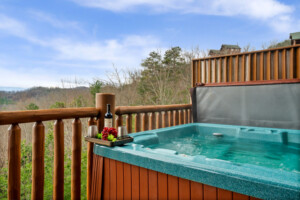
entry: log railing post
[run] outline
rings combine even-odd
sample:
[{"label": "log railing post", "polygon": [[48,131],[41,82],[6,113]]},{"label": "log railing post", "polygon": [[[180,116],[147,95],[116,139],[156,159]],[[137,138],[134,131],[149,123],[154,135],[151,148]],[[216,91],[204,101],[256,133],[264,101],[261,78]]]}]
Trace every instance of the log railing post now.
[{"label": "log railing post", "polygon": [[72,154],[71,173],[71,199],[73,200],[82,198],[81,197],[81,149],[82,133],[81,128],[82,130],[81,122],[79,118],[75,118],[72,124]]},{"label": "log railing post", "polygon": [[19,200],[20,198],[21,182],[21,130],[18,124],[14,124],[9,127],[8,132],[8,192],[7,190],[8,196],[8,200]]},{"label": "log railing post", "polygon": [[34,200],[39,199],[43,199],[44,191],[44,161],[45,141],[45,128],[42,122],[37,122],[33,125],[32,142],[32,186],[31,199]]},{"label": "log railing post", "polygon": [[144,113],[142,117],[142,130],[144,131],[149,130],[149,120],[148,113]]},{"label": "log railing post", "polygon": [[[97,122],[98,132],[102,131],[104,127],[104,115],[106,112],[106,105],[110,103],[111,112],[113,116],[113,122],[112,126],[114,127],[115,119],[115,94],[109,93],[97,93],[95,103],[96,101],[96,109],[100,109],[100,113],[98,116]],[[87,162],[91,164],[91,166],[88,165],[87,170],[88,181],[87,184],[88,189],[87,194],[87,199],[90,200],[92,199],[91,194],[92,178],[92,174],[93,168],[92,170],[93,154],[93,147],[92,143],[88,143],[88,153]],[[96,177],[100,179],[100,185],[96,185],[99,190],[99,197],[102,197],[102,181],[101,181],[103,177],[102,176],[100,177]],[[103,166],[103,158],[101,161]],[[91,125],[90,122],[89,125]]]},{"label": "log railing post", "polygon": [[64,125],[63,120],[59,119],[55,122],[54,127],[54,165],[53,186],[53,199],[56,200],[64,199]]}]

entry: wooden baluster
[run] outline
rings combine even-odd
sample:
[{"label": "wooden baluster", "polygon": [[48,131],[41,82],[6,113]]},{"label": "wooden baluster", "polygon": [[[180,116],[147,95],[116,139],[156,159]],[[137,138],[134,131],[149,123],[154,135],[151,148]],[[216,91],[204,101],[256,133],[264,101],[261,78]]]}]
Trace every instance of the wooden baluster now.
[{"label": "wooden baluster", "polygon": [[82,130],[81,122],[79,118],[75,118],[72,124],[72,154],[71,173],[71,200],[80,199],[81,191],[81,144]]},{"label": "wooden baluster", "polygon": [[162,112],[162,128],[168,127],[168,123],[167,114],[166,112]]},{"label": "wooden baluster", "polygon": [[192,75],[192,87],[194,87],[197,80],[196,77],[196,72],[197,68],[196,70],[196,63],[198,62],[194,61],[191,63]]},{"label": "wooden baluster", "polygon": [[201,80],[201,61],[199,60],[195,63],[197,63],[197,82],[199,82],[200,84]]},{"label": "wooden baluster", "polygon": [[[92,181],[93,163],[93,147],[94,147],[93,143],[89,142],[87,142],[87,199],[90,200],[91,198],[92,185]],[[93,117],[91,117],[88,122],[88,126],[96,125],[96,124]]]},{"label": "wooden baluster", "polygon": [[251,79],[251,54],[248,54],[248,56],[246,68],[247,73],[246,74],[246,81],[250,81]]},{"label": "wooden baluster", "polygon": [[188,114],[188,123],[192,123],[191,110],[192,109],[188,109],[187,112],[188,112],[187,116]]},{"label": "wooden baluster", "polygon": [[260,80],[264,80],[264,52],[261,52],[260,55]]},{"label": "wooden baluster", "polygon": [[240,81],[238,79],[239,72],[238,74],[239,59],[239,56],[236,56],[235,58],[235,62],[234,77],[234,81],[236,82]]},{"label": "wooden baluster", "polygon": [[296,59],[296,66],[297,72],[296,76],[299,80],[300,78],[300,47],[297,48]]},{"label": "wooden baluster", "polygon": [[179,125],[181,125],[185,122],[182,121],[184,121],[183,117],[184,119],[183,114],[183,110],[178,110],[179,118],[178,122],[179,120]]},{"label": "wooden baluster", "polygon": [[203,60],[203,74],[202,75],[203,79],[203,83],[207,83],[206,74],[206,60]]},{"label": "wooden baluster", "polygon": [[289,63],[289,79],[293,79],[294,77],[294,49],[293,46],[290,50]]},{"label": "wooden baluster", "polygon": [[217,81],[217,70],[216,57],[214,60],[213,73],[213,82],[216,83]]},{"label": "wooden baluster", "polygon": [[184,124],[187,124],[188,122],[187,110],[185,109],[184,108],[183,113]]},{"label": "wooden baluster", "polygon": [[219,83],[222,82],[222,61],[221,63],[222,59],[223,58],[219,58],[218,61],[218,67],[219,65],[218,70],[218,81]]},{"label": "wooden baluster", "polygon": [[37,122],[33,125],[32,142],[32,185],[31,198],[32,200],[39,199],[43,199],[44,191],[44,161],[45,141],[45,128],[42,122]]},{"label": "wooden baluster", "polygon": [[168,111],[168,124],[170,127],[173,126],[173,111]]},{"label": "wooden baluster", "polygon": [[162,117],[161,112],[158,112],[156,116],[156,126],[157,130],[158,128],[162,128]]},{"label": "wooden baluster", "polygon": [[277,80],[278,80],[278,70],[279,72],[278,65],[279,61],[278,56],[279,53],[277,49],[274,54],[274,79]]},{"label": "wooden baluster", "polygon": [[227,57],[225,57],[224,60],[224,82],[227,82],[228,78],[227,77]]},{"label": "wooden baluster", "polygon": [[144,131],[149,130],[149,122],[148,113],[144,113],[142,117],[142,130]]},{"label": "wooden baluster", "polygon": [[116,128],[117,130],[118,126],[123,126],[123,116],[122,115],[118,115],[117,120],[117,121],[116,125],[117,123]]},{"label": "wooden baluster", "polygon": [[141,118],[140,113],[137,113],[135,117],[135,132],[140,132],[141,130]]},{"label": "wooden baluster", "polygon": [[173,124],[175,125],[179,125],[179,111],[177,110],[175,110],[173,114],[174,114],[173,119]]},{"label": "wooden baluster", "polygon": [[267,66],[266,71],[266,80],[271,80],[271,53],[269,50],[267,53],[267,59],[266,68]]},{"label": "wooden baluster", "polygon": [[[53,199],[64,199],[64,124],[62,120],[58,119],[54,124],[54,161],[53,188]],[[86,183],[89,183],[89,179],[88,182]]]},{"label": "wooden baluster", "polygon": [[156,128],[155,124],[156,120],[156,116],[155,112],[153,112],[151,113],[150,126],[150,130],[152,130]]},{"label": "wooden baluster", "polygon": [[8,200],[20,200],[21,180],[21,130],[18,124],[13,124],[9,127],[8,132],[8,189],[7,187]]},{"label": "wooden baluster", "polygon": [[211,83],[211,59],[208,59],[208,64],[207,75],[208,79],[207,77],[207,83]]},{"label": "wooden baluster", "polygon": [[245,80],[245,55],[242,55],[241,66],[241,75],[240,79],[243,83]]},{"label": "wooden baluster", "polygon": [[257,80],[257,55],[258,54],[254,53],[253,57],[253,61],[252,76],[252,80],[255,81]]},{"label": "wooden baluster", "polygon": [[284,79],[286,79],[287,75],[286,77],[286,70],[287,72],[286,65],[286,49],[283,49],[282,52],[281,65],[282,63],[282,74],[281,78]]},{"label": "wooden baluster", "polygon": [[232,56],[230,56],[229,59],[229,67],[228,76],[229,82],[232,82]]},{"label": "wooden baluster", "polygon": [[126,120],[126,125],[128,133],[128,134],[131,133],[132,133],[132,115],[130,114],[128,114]]}]

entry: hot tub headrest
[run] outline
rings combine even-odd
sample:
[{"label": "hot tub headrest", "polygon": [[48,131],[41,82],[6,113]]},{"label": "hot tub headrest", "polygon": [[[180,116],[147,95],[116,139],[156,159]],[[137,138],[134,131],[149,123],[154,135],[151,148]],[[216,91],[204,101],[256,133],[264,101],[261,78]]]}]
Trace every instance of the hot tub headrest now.
[{"label": "hot tub headrest", "polygon": [[256,82],[260,84],[255,84],[255,82],[250,82],[247,84],[237,83],[239,84],[209,84],[205,85],[201,84],[191,89],[193,116],[194,122],[211,123],[226,124],[252,126],[265,127],[292,129],[300,129],[300,79],[294,79],[289,81]]}]

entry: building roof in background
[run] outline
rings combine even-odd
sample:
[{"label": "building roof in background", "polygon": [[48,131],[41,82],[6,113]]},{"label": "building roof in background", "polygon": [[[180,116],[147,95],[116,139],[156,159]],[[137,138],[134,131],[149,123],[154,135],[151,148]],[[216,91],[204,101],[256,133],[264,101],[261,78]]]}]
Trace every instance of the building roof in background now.
[{"label": "building roof in background", "polygon": [[237,45],[234,45],[222,44],[221,49],[225,48],[226,49],[239,49],[241,48]]},{"label": "building roof in background", "polygon": [[209,53],[213,53],[216,54],[220,53],[220,50],[211,49],[209,52]]},{"label": "building roof in background", "polygon": [[290,33],[290,39],[295,40],[296,40],[300,39],[300,32],[293,32],[295,33]]}]

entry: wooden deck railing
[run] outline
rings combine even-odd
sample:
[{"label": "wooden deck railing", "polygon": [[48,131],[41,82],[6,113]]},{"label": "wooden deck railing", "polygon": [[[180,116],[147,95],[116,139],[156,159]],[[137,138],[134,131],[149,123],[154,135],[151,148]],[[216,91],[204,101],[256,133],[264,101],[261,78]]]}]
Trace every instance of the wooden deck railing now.
[{"label": "wooden deck railing", "polygon": [[192,122],[191,111],[191,104],[182,104],[180,105],[169,105],[147,106],[121,106],[116,108],[115,113],[118,117],[116,118],[116,122],[117,126],[120,126],[126,124],[127,129],[129,133],[150,130],[167,127],[171,126],[184,124]]},{"label": "wooden deck railing", "polygon": [[226,55],[195,59],[192,62],[192,86],[199,82],[206,83],[236,82],[263,80],[272,80],[287,79],[300,78],[300,45],[299,45],[270,49]]},{"label": "wooden deck railing", "polygon": [[[45,139],[45,128],[42,121],[55,120],[54,127],[54,152],[53,185],[53,199],[64,199],[64,119],[74,119],[72,125],[72,150],[71,173],[71,199],[80,199],[81,189],[81,164],[82,132],[82,126],[80,118],[89,118],[88,124],[92,125],[97,123],[98,130],[103,130],[104,114],[106,111],[106,104],[111,104],[112,113],[117,116],[115,126],[123,125],[123,118],[126,118],[126,124],[129,133],[188,123],[192,122],[191,113],[191,104],[179,105],[145,106],[125,106],[115,107],[115,98],[114,94],[97,94],[96,99],[96,108],[71,108],[29,111],[16,111],[0,112],[0,125],[11,125],[8,130],[8,200],[20,199],[21,181],[21,132],[20,123],[26,123],[35,122],[32,131],[32,186],[31,199],[43,199],[44,191],[44,167]],[[87,199],[90,199],[91,180],[92,174],[93,144],[88,142],[87,151],[88,156],[87,167]]]}]

